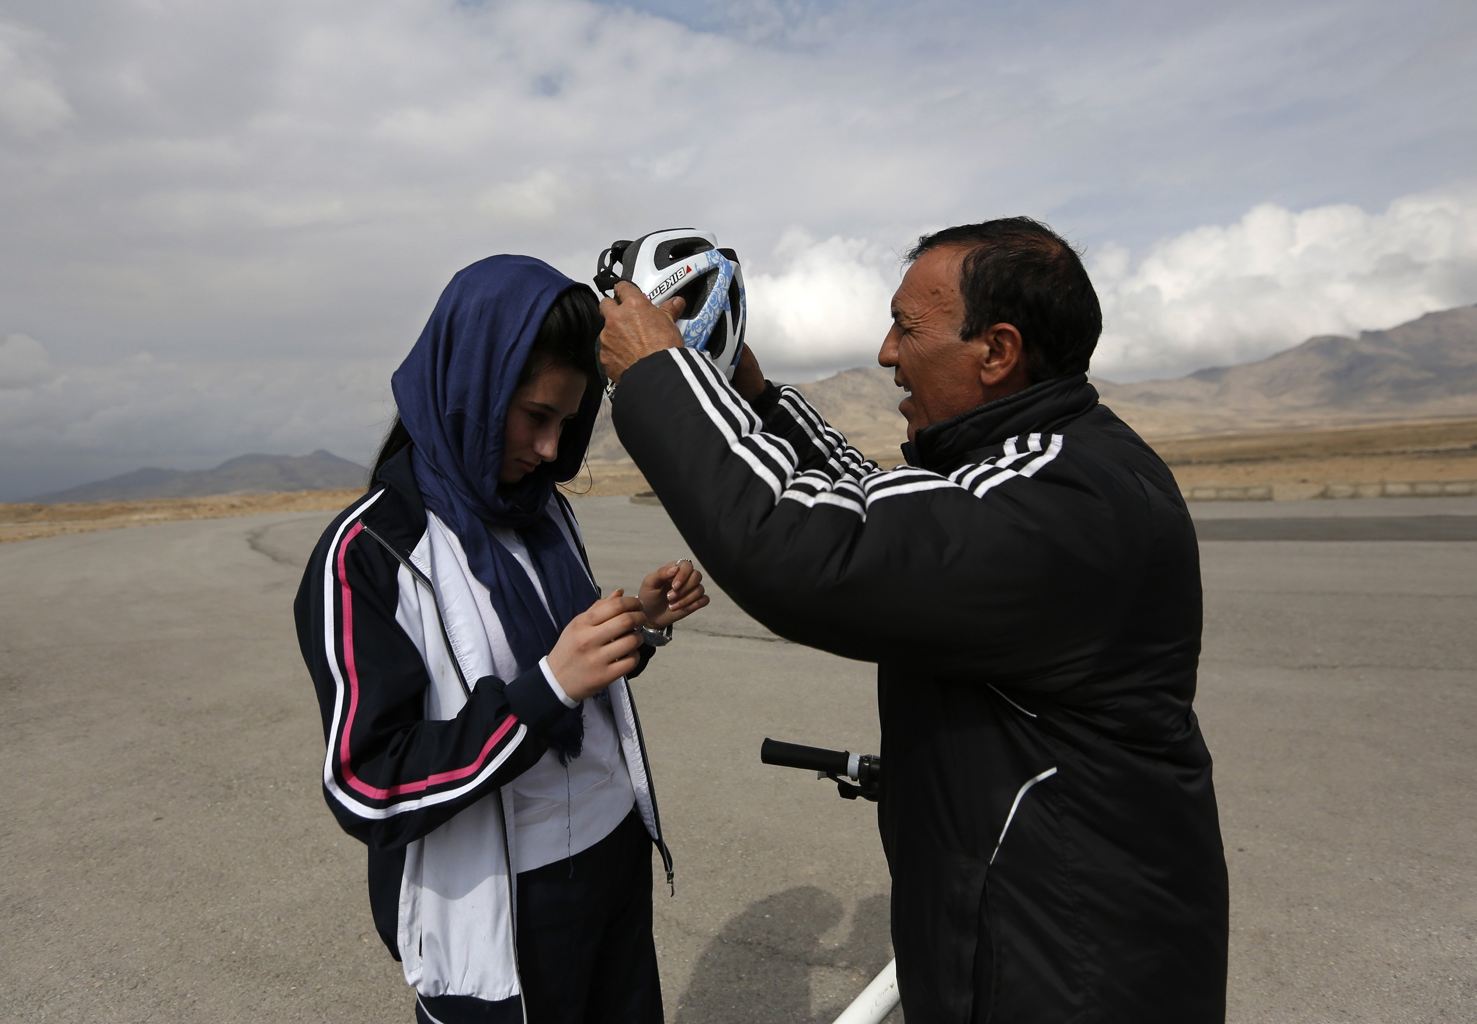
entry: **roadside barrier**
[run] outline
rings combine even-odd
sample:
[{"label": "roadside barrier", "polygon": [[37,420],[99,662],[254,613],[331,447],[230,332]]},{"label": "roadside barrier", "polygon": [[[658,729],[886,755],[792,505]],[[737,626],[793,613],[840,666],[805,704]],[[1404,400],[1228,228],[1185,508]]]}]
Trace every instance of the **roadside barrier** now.
[{"label": "roadside barrier", "polygon": [[1477,493],[1477,481],[1431,481],[1399,482],[1387,481],[1339,484],[1328,484],[1316,497],[1328,499],[1367,497],[1426,497],[1469,496]]},{"label": "roadside barrier", "polygon": [[1383,481],[1348,483],[1331,483],[1318,487],[1280,485],[1234,486],[1199,485],[1184,489],[1182,493],[1187,501],[1269,501],[1277,499],[1331,499],[1397,497],[1444,497],[1477,495],[1477,480],[1458,481]]}]

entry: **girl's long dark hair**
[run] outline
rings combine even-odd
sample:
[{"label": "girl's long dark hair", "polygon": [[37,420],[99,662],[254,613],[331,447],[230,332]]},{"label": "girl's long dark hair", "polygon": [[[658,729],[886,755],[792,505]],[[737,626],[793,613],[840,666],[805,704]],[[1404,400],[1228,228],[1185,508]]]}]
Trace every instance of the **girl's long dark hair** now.
[{"label": "girl's long dark hair", "polygon": [[[599,388],[598,339],[603,323],[596,297],[588,287],[576,286],[561,293],[544,318],[516,384],[520,387],[545,367],[555,364],[568,366],[586,375],[589,388]],[[383,464],[413,441],[398,414],[383,441],[370,472],[371,487]]]}]

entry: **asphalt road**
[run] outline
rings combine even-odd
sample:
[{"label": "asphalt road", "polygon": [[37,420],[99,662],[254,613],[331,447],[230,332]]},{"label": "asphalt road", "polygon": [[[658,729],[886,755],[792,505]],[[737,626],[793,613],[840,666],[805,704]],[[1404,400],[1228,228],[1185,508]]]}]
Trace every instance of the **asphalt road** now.
[{"label": "asphalt road", "polygon": [[[411,999],[367,917],[361,847],[338,831],[320,797],[321,728],[291,627],[290,605],[306,554],[327,516],[296,514],[161,525],[0,545],[0,769],[11,781],[0,818],[1,1021],[407,1022]],[[1469,1022],[1477,1018],[1477,744],[1477,503],[1465,498],[1198,507],[1208,611],[1199,714],[1213,754],[1232,885],[1230,1020],[1238,1022]],[[677,862],[676,898],[658,892],[656,923],[668,1020],[686,1024],[828,1021],[888,956],[885,876],[870,806],[841,801],[811,776],[757,763],[764,735],[871,750],[877,737],[870,669],[779,642],[719,595],[636,684],[665,823]],[[685,551],[659,507],[592,498],[578,505],[603,585],[633,585],[646,569]]]}]

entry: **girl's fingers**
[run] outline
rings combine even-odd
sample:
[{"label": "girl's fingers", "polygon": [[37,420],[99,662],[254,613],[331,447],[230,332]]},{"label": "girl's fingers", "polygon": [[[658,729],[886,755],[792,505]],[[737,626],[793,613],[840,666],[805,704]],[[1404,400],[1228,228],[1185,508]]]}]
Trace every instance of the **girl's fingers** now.
[{"label": "girl's fingers", "polygon": [[681,619],[705,607],[710,603],[710,599],[704,595],[679,607],[674,607],[670,609],[671,613],[677,619]]},{"label": "girl's fingers", "polygon": [[684,559],[680,561],[667,593],[669,603],[679,599],[693,587],[700,583],[703,575],[695,569],[690,561]]},{"label": "girl's fingers", "polygon": [[632,630],[603,645],[601,649],[602,655],[610,662],[614,663],[632,655],[641,647],[642,639]]},{"label": "girl's fingers", "polygon": [[592,626],[597,626],[623,614],[627,614],[634,610],[639,611],[641,605],[638,598],[625,595],[623,589],[617,589],[608,597],[595,601],[585,613],[587,623]]},{"label": "girl's fingers", "polygon": [[624,676],[635,670],[640,660],[638,656],[632,655],[614,663],[610,667],[616,676]]},{"label": "girl's fingers", "polygon": [[689,592],[680,596],[677,600],[669,602],[669,608],[673,610],[677,610],[688,606],[698,599],[705,595],[705,591],[700,585]]},{"label": "girl's fingers", "polygon": [[616,615],[589,628],[587,639],[594,647],[603,648],[619,640],[622,636],[631,634],[645,622],[645,615],[640,609],[638,601],[636,608]]},{"label": "girl's fingers", "polygon": [[705,588],[699,584],[673,598],[668,599],[668,607],[679,607],[685,605],[695,598],[705,593]]}]

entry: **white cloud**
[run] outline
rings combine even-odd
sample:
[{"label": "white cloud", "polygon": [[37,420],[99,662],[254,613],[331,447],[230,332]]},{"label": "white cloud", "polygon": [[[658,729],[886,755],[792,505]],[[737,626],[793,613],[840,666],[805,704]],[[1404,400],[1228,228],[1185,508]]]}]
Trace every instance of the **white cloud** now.
[{"label": "white cloud", "polygon": [[835,237],[819,240],[794,227],[780,237],[768,272],[745,274],[750,318],[747,335],[768,373],[782,376],[792,370],[800,379],[814,372],[873,362],[889,322],[889,304],[902,272],[899,252],[862,239]]},{"label": "white cloud", "polygon": [[1295,211],[1273,204],[1258,205],[1233,224],[1201,226],[1155,244],[1136,262],[1123,247],[1108,247],[1088,262],[1104,308],[1105,331],[1093,367],[1109,379],[1172,376],[1205,366],[1239,363],[1267,356],[1315,335],[1390,327],[1432,310],[1477,302],[1477,192],[1470,189],[1405,196],[1375,214],[1345,203]]},{"label": "white cloud", "polygon": [[551,222],[557,216],[571,192],[570,185],[549,169],[542,169],[519,180],[495,183],[482,190],[475,200],[476,211],[494,221],[523,221],[535,223]]},{"label": "white cloud", "polygon": [[44,39],[41,35],[0,21],[0,126],[22,137],[28,137],[59,128],[73,117],[73,109],[54,77],[45,53]]},{"label": "white cloud", "polygon": [[35,339],[23,334],[12,334],[0,339],[0,391],[27,388],[40,384],[50,376],[52,369],[45,348]]},{"label": "white cloud", "polygon": [[[1086,6],[762,0],[706,9],[672,0],[539,0],[365,4],[349,0],[204,4],[178,0],[81,0],[11,5],[0,20],[0,331],[43,339],[48,377],[15,370],[0,398],[0,480],[13,484],[12,465],[111,465],[112,472],[173,457],[219,461],[249,447],[342,449],[384,386],[453,271],[493,251],[529,251],[586,281],[604,244],[674,223],[709,228],[742,255],[751,295],[751,334],[769,370],[795,378],[874,360],[903,251],[923,228],[1018,213],[1042,217],[1096,255],[1120,348],[1102,366],[1163,373],[1256,349],[1261,324],[1282,323],[1291,344],[1305,325],[1288,289],[1255,286],[1255,273],[1285,280],[1277,244],[1234,239],[1244,212],[1269,199],[1333,252],[1305,245],[1303,288],[1318,309],[1344,308],[1378,326],[1401,318],[1422,287],[1432,302],[1459,293],[1471,270],[1440,231],[1451,211],[1400,210],[1401,236],[1371,211],[1444,182],[1472,180],[1477,148],[1468,111],[1477,106],[1477,7],[1457,0],[1425,0],[1419,13],[1368,0],[1154,9],[1117,0]],[[1385,257],[1356,272],[1343,231],[1387,238]],[[1233,323],[1240,348],[1216,349],[1214,324]],[[1245,232],[1265,240],[1294,229],[1258,222]],[[1167,247],[1208,223],[1187,253]]]}]

